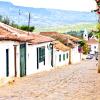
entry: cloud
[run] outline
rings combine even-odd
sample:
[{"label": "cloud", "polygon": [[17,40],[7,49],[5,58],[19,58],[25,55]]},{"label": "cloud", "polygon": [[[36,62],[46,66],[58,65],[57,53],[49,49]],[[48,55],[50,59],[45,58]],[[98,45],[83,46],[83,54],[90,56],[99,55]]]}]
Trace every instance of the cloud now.
[{"label": "cloud", "polygon": [[96,8],[95,0],[10,0],[13,4],[23,6],[27,6],[39,8],[51,8],[60,9],[69,10],[84,11],[90,11]]}]

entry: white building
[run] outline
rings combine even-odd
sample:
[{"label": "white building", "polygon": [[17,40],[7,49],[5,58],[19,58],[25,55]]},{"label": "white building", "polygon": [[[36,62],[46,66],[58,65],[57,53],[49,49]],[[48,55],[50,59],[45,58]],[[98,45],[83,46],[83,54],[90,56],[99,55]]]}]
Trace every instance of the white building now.
[{"label": "white building", "polygon": [[[0,62],[0,78],[10,77],[14,77],[17,76],[18,72],[17,73],[17,69],[19,65],[18,61],[19,62],[18,58],[19,60],[19,46],[18,48],[19,44],[17,42],[11,41],[3,40],[1,41],[0,42],[0,56],[1,54],[0,59],[1,59]],[[16,52],[17,55],[15,55]]]},{"label": "white building", "polygon": [[72,49],[71,47],[70,56],[70,63],[72,64],[76,64],[80,62],[82,58],[81,59],[81,55],[83,54],[79,53],[78,49],[78,45],[74,46]]},{"label": "white building", "polygon": [[83,35],[83,39],[87,41],[88,41],[88,31],[85,29],[82,35]]},{"label": "white building", "polygon": [[[81,53],[79,53],[78,48],[79,44],[77,43],[80,39],[76,37],[72,36],[68,34],[62,34],[55,32],[41,32],[40,34],[51,37],[58,41],[60,41],[66,46],[70,47],[71,48],[69,54],[69,63],[71,64],[75,64],[80,62],[82,58],[81,57]],[[58,58],[59,58],[59,57],[58,56]]]},{"label": "white building", "polygon": [[88,37],[88,33],[86,29],[85,30],[83,34],[83,39],[86,40],[87,43],[89,48],[89,54],[95,54],[95,52],[98,52],[98,41],[97,43],[98,40],[94,35],[90,37]]},{"label": "white building", "polygon": [[42,71],[44,70],[48,70],[53,67],[52,60],[53,62],[52,53],[52,45],[51,43],[54,39],[44,36],[40,35],[29,34],[26,32],[16,29],[4,24],[0,23],[0,49],[1,47],[0,51],[1,55],[0,58],[3,60],[0,60],[0,66],[3,66],[1,67],[0,68],[0,76],[1,78],[6,77],[21,77],[32,74],[36,72]]},{"label": "white building", "polygon": [[88,53],[92,54],[95,54],[95,52],[98,52],[98,44],[97,40],[93,39],[89,39],[87,42],[87,43],[89,47],[90,52]]},{"label": "white building", "polygon": [[60,42],[58,41],[54,41],[53,44],[53,63],[54,67],[62,66],[70,64],[69,63],[69,50],[71,49]]},{"label": "white building", "polygon": [[34,40],[29,41],[31,42],[27,44],[26,49],[26,75],[28,75],[38,72],[42,71],[49,70],[53,67],[53,64],[52,51],[53,53],[52,48],[52,42],[54,39],[44,36],[40,35],[32,35],[33,39]]}]

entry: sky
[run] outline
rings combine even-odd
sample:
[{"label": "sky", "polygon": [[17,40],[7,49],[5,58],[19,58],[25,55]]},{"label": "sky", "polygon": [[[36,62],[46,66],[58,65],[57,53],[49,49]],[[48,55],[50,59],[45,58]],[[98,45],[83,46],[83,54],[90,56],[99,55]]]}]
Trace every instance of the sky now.
[{"label": "sky", "polygon": [[11,2],[16,5],[23,6],[31,7],[40,8],[48,8],[61,9],[66,10],[81,11],[90,11],[96,9],[96,5],[95,0],[0,0],[1,1],[7,1]]}]

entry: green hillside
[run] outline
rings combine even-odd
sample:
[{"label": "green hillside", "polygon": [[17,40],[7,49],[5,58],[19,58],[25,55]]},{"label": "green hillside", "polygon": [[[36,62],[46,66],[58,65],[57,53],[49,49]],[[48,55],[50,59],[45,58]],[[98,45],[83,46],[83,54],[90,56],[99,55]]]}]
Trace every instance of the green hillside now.
[{"label": "green hillside", "polygon": [[78,23],[80,24],[68,25],[62,26],[58,25],[60,26],[50,27],[45,27],[37,28],[33,31],[35,32],[46,31],[55,31],[63,33],[64,32],[72,31],[76,31],[85,30],[83,29],[91,30],[96,29],[96,23]]}]

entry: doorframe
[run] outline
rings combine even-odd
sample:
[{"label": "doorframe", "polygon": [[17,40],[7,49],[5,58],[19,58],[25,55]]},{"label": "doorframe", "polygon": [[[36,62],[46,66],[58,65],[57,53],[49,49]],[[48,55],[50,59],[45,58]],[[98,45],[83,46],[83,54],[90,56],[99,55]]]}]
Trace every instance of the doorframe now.
[{"label": "doorframe", "polygon": [[14,72],[15,76],[16,78],[17,76],[17,55],[16,57],[17,51],[17,45],[13,45],[14,47],[14,70],[15,74]]}]

